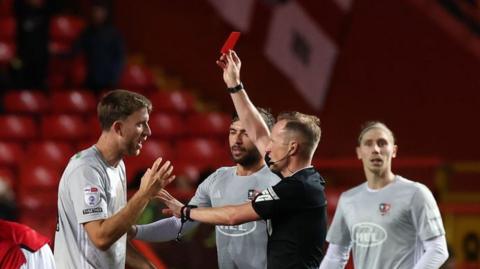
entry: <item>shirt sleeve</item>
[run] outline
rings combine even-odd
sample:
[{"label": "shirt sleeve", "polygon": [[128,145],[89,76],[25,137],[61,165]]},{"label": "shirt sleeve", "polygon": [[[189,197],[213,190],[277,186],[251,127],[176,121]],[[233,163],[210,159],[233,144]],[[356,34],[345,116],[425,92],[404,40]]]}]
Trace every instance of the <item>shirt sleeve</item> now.
[{"label": "shirt sleeve", "polygon": [[329,228],[326,239],[330,244],[334,244],[344,246],[349,246],[352,242],[350,231],[345,218],[345,199],[342,194],[339,199],[333,220]]},{"label": "shirt sleeve", "polygon": [[304,203],[305,192],[302,183],[294,180],[284,180],[274,186],[270,187],[258,194],[252,202],[252,205],[257,214],[263,219],[271,219],[274,215],[279,215],[286,211],[297,210],[301,209]]},{"label": "shirt sleeve", "polygon": [[210,194],[211,186],[216,178],[216,177],[218,173],[218,169],[217,171],[213,173],[204,180],[198,187],[196,191],[194,196],[192,198],[189,203],[191,205],[195,205],[199,207],[212,207],[212,204]]},{"label": "shirt sleeve", "polygon": [[107,212],[107,199],[105,190],[104,181],[100,173],[92,167],[84,165],[78,168],[70,174],[70,178],[68,186],[68,191],[70,195],[76,216],[77,216],[78,223],[85,223],[91,221],[102,219],[106,219],[108,217]]},{"label": "shirt sleeve", "polygon": [[162,219],[152,223],[143,225],[137,225],[137,232],[134,239],[137,239],[149,242],[164,242],[172,240],[176,238],[179,231],[181,227],[182,227],[181,233],[185,234],[197,227],[199,223],[191,221],[186,222],[183,227],[181,225],[181,219],[174,216],[173,217]]},{"label": "shirt sleeve", "polygon": [[433,269],[440,268],[443,263],[448,259],[449,255],[445,236],[442,235],[428,240],[423,242],[423,247],[424,245],[425,250],[420,259],[415,265],[414,269]]},{"label": "shirt sleeve", "polygon": [[439,209],[435,200],[432,194],[428,188],[422,184],[418,184],[419,187],[412,199],[411,208],[413,221],[417,231],[417,233],[421,240],[425,241],[432,238],[445,234],[445,232]]},{"label": "shirt sleeve", "polygon": [[330,244],[328,247],[327,252],[321,263],[319,269],[341,269],[345,268],[346,263],[348,262],[350,250],[351,246],[342,246],[334,244]]}]

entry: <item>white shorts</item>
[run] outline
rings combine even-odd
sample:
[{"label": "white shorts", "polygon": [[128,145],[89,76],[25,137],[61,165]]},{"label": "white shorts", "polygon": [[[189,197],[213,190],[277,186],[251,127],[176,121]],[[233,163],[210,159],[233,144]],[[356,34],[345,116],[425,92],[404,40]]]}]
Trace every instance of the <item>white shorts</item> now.
[{"label": "white shorts", "polygon": [[22,269],[55,269],[55,262],[53,254],[48,244],[46,244],[37,251],[35,252],[29,252],[28,250],[21,248],[26,260],[26,264],[24,264],[19,268]]}]

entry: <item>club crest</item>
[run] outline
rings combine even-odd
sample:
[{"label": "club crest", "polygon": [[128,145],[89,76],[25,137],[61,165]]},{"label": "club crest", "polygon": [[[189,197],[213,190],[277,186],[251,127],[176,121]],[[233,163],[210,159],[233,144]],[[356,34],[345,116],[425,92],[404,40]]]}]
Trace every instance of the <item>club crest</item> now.
[{"label": "club crest", "polygon": [[381,215],[383,216],[387,214],[390,210],[391,209],[391,205],[387,203],[381,203],[379,206],[379,210]]}]

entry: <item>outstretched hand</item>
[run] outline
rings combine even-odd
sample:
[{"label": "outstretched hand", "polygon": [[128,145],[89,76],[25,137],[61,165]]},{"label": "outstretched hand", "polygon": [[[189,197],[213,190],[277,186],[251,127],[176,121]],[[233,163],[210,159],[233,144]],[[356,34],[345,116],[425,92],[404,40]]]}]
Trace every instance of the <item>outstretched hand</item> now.
[{"label": "outstretched hand", "polygon": [[240,81],[240,76],[241,62],[234,50],[230,50],[226,53],[222,54],[220,58],[216,62],[219,67],[223,69],[223,78],[227,86],[227,87],[231,88],[236,86],[240,84],[241,80]]},{"label": "outstretched hand", "polygon": [[180,209],[185,205],[179,201],[175,198],[168,192],[167,191],[162,189],[156,196],[156,198],[159,198],[168,208],[162,210],[162,214],[173,215],[179,218],[181,215]]},{"label": "outstretched hand", "polygon": [[153,164],[151,168],[147,169],[141,180],[139,190],[145,193],[150,199],[157,195],[158,192],[175,179],[175,175],[172,175],[173,167],[170,161],[165,161],[162,165],[162,159],[160,156]]}]

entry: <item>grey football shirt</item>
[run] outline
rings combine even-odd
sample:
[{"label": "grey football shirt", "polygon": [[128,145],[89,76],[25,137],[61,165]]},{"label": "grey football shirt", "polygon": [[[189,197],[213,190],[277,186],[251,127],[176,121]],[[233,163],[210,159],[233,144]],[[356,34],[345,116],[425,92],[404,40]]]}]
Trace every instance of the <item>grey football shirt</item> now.
[{"label": "grey football shirt", "polygon": [[334,244],[345,246],[351,245],[355,268],[364,269],[411,269],[423,253],[423,247],[421,242],[445,234],[440,212],[433,196],[425,185],[411,181],[397,175],[392,183],[377,191],[368,190],[366,182],[342,194],[339,200],[334,218],[327,235],[327,241]]},{"label": "grey football shirt", "polygon": [[96,147],[93,146],[78,153],[72,157],[64,172],[60,181],[58,195],[58,220],[55,238],[55,246],[54,255],[57,268],[124,268],[126,253],[126,234],[118,240],[105,252],[97,249],[88,236],[83,224],[87,222],[109,218],[125,206],[126,202],[126,180],[125,167],[122,160],[116,167],[109,166],[104,160]]},{"label": "grey football shirt", "polygon": [[[262,169],[251,175],[247,176],[236,176],[236,167],[224,167],[219,169],[208,177],[205,181],[200,184],[195,195],[191,200],[189,204],[196,205],[200,207],[218,207],[228,205],[242,204],[254,198],[257,193],[279,182],[280,178],[271,172],[269,168],[265,166]],[[224,269],[251,269],[266,268],[267,254],[267,230],[265,221],[261,220],[238,225],[230,226],[216,225],[216,236],[217,252],[219,268]]]}]

